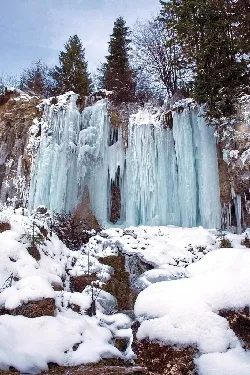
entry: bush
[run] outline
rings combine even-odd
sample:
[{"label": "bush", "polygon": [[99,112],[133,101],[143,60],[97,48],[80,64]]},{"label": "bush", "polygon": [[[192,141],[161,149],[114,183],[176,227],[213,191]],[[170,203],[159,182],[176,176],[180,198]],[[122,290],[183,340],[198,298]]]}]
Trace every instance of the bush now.
[{"label": "bush", "polygon": [[232,248],[231,242],[226,238],[225,237],[224,235],[220,241],[220,248]]},{"label": "bush", "polygon": [[248,234],[246,234],[244,240],[242,240],[241,244],[247,247],[248,248],[250,248],[250,239]]},{"label": "bush", "polygon": [[53,230],[61,241],[71,250],[79,250],[83,244],[87,243],[92,235],[92,234],[87,225],[85,221],[80,219],[77,215],[75,215],[68,213],[55,213],[54,215]]}]

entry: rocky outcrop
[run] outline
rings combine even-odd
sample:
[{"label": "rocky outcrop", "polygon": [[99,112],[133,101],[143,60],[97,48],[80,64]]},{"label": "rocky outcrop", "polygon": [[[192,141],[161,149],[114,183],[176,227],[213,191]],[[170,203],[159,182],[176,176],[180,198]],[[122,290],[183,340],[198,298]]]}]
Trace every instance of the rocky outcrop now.
[{"label": "rocky outcrop", "polygon": [[30,255],[36,260],[38,261],[42,258],[41,257],[40,253],[36,245],[33,245],[29,247],[28,246],[27,250]]},{"label": "rocky outcrop", "polygon": [[218,154],[220,186],[222,208],[223,224],[223,228],[231,227],[235,227],[238,232],[250,226],[250,195],[249,191],[250,187],[250,123],[249,119],[250,107],[249,98],[247,98],[241,107],[238,119],[234,125],[228,125],[220,134],[218,146]]},{"label": "rocky outcrop", "polygon": [[11,228],[10,224],[7,222],[2,221],[1,223],[0,221],[0,233],[1,233],[7,230],[10,230]]},{"label": "rocky outcrop", "polygon": [[132,348],[137,357],[137,364],[148,369],[148,375],[198,375],[195,367],[194,358],[198,352],[197,348],[190,346],[182,346],[178,347],[176,346],[166,345],[160,342],[147,340],[148,339],[138,340],[136,336],[140,324],[137,320],[132,326],[133,338]]},{"label": "rocky outcrop", "polygon": [[[30,130],[34,123],[34,119],[41,116],[40,111],[37,106],[41,100],[39,97],[30,97],[29,95],[19,92],[6,92],[0,99],[0,200],[5,201],[12,200],[15,195],[18,201],[16,205],[20,204],[25,200],[24,193],[27,189],[29,185],[31,166],[32,150],[29,149],[28,145],[30,134]],[[39,128],[34,136],[39,136]]]}]

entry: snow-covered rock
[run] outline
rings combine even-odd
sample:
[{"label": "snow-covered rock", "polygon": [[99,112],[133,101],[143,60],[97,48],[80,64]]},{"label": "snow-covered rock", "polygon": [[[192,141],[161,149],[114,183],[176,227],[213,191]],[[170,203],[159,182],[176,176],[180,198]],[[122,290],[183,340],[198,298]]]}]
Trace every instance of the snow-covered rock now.
[{"label": "snow-covered rock", "polygon": [[[31,214],[26,210],[19,209],[15,212],[10,208],[0,212],[0,220],[6,220],[11,228],[0,233],[0,313],[5,314],[0,316],[0,369],[8,369],[10,365],[23,372],[36,373],[43,369],[47,369],[47,364],[51,362],[67,366],[99,361],[103,358],[116,357],[131,357],[132,353],[129,347],[129,342],[131,338],[130,319],[122,314],[114,315],[110,318],[105,316],[103,305],[115,304],[114,298],[108,293],[95,288],[94,294],[97,309],[96,316],[91,317],[85,314],[91,305],[93,298],[91,285],[80,293],[72,293],[70,279],[74,277],[94,273],[103,281],[109,278],[110,267],[101,264],[96,258],[81,251],[70,251],[52,232],[50,236],[47,223],[48,214],[44,214],[41,209]],[[121,353],[114,345],[115,337],[126,337],[128,343],[128,349],[126,353]],[[40,254],[39,260],[35,259],[28,250],[32,243]],[[50,303],[50,312],[46,311],[46,303]],[[36,315],[32,309],[40,309]],[[43,306],[45,311],[40,311]]]},{"label": "snow-covered rock", "polygon": [[[141,340],[146,338],[164,343],[168,345],[191,346],[198,348],[200,355],[196,360],[200,375],[208,375],[223,374],[238,375],[240,367],[245,375],[250,372],[250,354],[244,353],[239,340],[230,328],[226,319],[219,315],[219,310],[230,309],[240,309],[250,305],[250,276],[249,272],[250,262],[250,249],[236,249],[232,248],[213,251],[206,255],[200,260],[186,267],[186,279],[159,282],[151,285],[139,294],[135,306],[135,312],[141,323],[136,337]],[[228,363],[223,362],[228,358]],[[244,362],[240,363],[242,358]]]}]

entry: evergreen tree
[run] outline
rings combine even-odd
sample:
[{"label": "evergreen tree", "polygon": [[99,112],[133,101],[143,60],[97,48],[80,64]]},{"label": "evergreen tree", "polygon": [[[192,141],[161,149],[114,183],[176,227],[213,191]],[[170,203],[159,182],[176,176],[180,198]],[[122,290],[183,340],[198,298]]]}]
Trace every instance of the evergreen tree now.
[{"label": "evergreen tree", "polygon": [[114,93],[113,98],[116,102],[128,102],[133,100],[135,91],[134,75],[133,71],[130,66],[129,61],[129,55],[130,45],[131,41],[129,37],[130,33],[128,27],[125,26],[126,24],[123,18],[121,16],[115,21],[112,35],[110,36],[109,47],[109,54],[106,58],[107,62],[103,65],[102,69],[104,73],[103,81],[104,85],[104,88]]},{"label": "evergreen tree", "polygon": [[88,71],[87,67],[87,63],[85,60],[85,51],[79,38],[77,35],[75,35],[70,37],[68,41],[65,45],[65,52],[60,52],[59,57],[59,66],[56,66],[52,74],[53,77],[56,83],[55,94],[62,94],[68,91],[73,91],[81,96],[87,96],[90,92],[90,88],[91,82]]},{"label": "evergreen tree", "polygon": [[[176,33],[184,54],[194,67],[194,98],[200,103],[206,103],[207,107],[207,117],[220,119],[223,115],[229,117],[235,113],[237,101],[240,95],[248,90],[248,71],[249,43],[246,43],[246,30],[250,28],[246,21],[247,17],[242,17],[239,9],[244,8],[245,0],[172,0],[168,2],[161,1],[163,18],[167,20],[166,27],[171,27],[176,30]],[[169,22],[169,14],[171,15]]]}]

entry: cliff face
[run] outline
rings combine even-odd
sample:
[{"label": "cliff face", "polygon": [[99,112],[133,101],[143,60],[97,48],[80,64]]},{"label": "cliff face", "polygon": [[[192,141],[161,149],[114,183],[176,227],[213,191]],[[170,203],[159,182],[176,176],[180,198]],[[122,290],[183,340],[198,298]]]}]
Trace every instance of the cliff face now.
[{"label": "cliff face", "polygon": [[31,160],[32,154],[32,148],[30,143],[30,137],[33,131],[35,136],[38,132],[38,128],[34,122],[35,118],[40,117],[40,113],[37,106],[41,100],[39,97],[31,97],[26,94],[18,92],[7,92],[5,95],[0,97],[0,201],[10,201],[17,200],[16,204],[26,203],[30,179]]},{"label": "cliff face", "polygon": [[[43,114],[39,107],[42,99],[19,92],[9,92],[0,98],[0,201],[13,201],[17,205],[27,205],[28,196],[30,184],[32,159],[36,154],[39,145],[41,141],[41,124],[39,120]],[[250,185],[250,122],[249,118],[250,108],[250,102],[246,100],[241,109],[242,117],[236,126],[227,126],[220,135],[217,147],[220,185],[220,198],[222,205],[222,225],[224,229],[232,227],[239,231],[241,226],[245,228],[250,226],[250,195],[249,191]],[[115,216],[120,209],[121,203],[121,191],[116,190],[116,184],[111,191],[111,218],[115,221],[120,218]],[[128,134],[122,134],[125,146],[125,151],[127,155],[127,143]],[[114,121],[114,116],[108,112],[112,125]],[[137,126],[136,131],[141,130],[141,126]],[[166,158],[171,157],[164,151]],[[183,107],[178,117],[182,116]],[[112,144],[118,140],[114,139]],[[75,112],[79,113],[76,107]],[[115,153],[112,158],[116,158]],[[175,111],[171,113],[175,115]]]},{"label": "cliff face", "polygon": [[238,120],[234,126],[229,126],[222,132],[221,139],[218,145],[219,172],[223,220],[224,227],[232,226],[245,228],[250,227],[250,105],[249,98],[246,98],[245,102],[243,102],[240,112],[240,120]]}]

